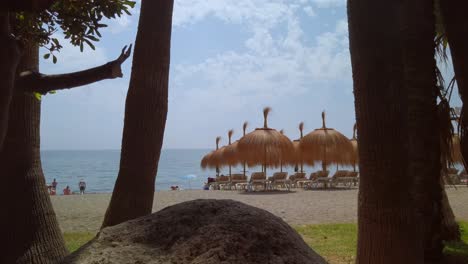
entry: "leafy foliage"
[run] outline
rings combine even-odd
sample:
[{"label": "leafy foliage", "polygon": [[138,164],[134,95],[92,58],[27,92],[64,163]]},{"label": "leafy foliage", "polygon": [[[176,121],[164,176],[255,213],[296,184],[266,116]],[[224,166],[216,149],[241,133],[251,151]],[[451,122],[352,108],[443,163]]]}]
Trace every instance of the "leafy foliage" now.
[{"label": "leafy foliage", "polygon": [[125,13],[130,15],[129,10],[135,6],[135,2],[130,0],[59,0],[49,8],[39,13],[32,13],[22,12],[16,13],[14,24],[15,26],[14,30],[17,37],[25,44],[36,43],[50,52],[43,56],[47,59],[51,58],[55,64],[58,60],[54,53],[61,50],[62,46],[58,39],[53,36],[56,32],[63,32],[65,39],[69,40],[72,45],[79,46],[83,52],[85,44],[92,49],[96,49],[93,43],[98,42],[101,37],[100,29],[108,26],[101,21],[106,18],[109,19],[119,17]]}]

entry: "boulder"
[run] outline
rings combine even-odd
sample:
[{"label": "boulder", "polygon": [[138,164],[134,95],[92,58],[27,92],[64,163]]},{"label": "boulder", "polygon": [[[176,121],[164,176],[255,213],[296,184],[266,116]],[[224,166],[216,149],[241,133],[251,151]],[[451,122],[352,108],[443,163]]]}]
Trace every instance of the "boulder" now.
[{"label": "boulder", "polygon": [[290,264],[325,263],[327,262],[311,249],[303,240],[298,233],[280,218],[264,210],[231,200],[195,200],[168,207],[156,213],[104,229],[91,241],[66,259],[64,263],[142,263],[207,264],[266,263],[277,264],[286,263]]}]

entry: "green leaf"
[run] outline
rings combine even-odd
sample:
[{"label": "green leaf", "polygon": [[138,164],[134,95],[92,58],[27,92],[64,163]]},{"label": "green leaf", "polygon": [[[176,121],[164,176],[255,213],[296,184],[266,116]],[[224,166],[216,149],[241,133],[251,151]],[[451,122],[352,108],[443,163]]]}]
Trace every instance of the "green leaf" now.
[{"label": "green leaf", "polygon": [[45,59],[49,59],[50,55],[50,53],[46,53],[48,54],[44,54],[43,58]]},{"label": "green leaf", "polygon": [[99,40],[99,39],[91,35],[87,35],[86,38],[87,38],[94,41],[98,42]]},{"label": "green leaf", "polygon": [[56,91],[54,90],[50,91],[49,90],[49,94],[56,94]]},{"label": "green leaf", "polygon": [[54,54],[52,58],[54,64],[58,63],[57,62],[57,58]]},{"label": "green leaf", "polygon": [[84,40],[91,48],[91,49],[95,50],[95,47],[89,40],[85,39]]},{"label": "green leaf", "polygon": [[35,92],[33,93],[35,98],[40,101],[42,96],[40,93]]}]

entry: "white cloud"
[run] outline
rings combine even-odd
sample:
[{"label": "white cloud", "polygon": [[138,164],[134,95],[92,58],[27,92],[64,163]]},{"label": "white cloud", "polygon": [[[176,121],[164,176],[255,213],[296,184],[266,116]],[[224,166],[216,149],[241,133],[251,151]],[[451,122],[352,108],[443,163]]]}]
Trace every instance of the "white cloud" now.
[{"label": "white cloud", "polygon": [[312,0],[318,8],[332,8],[344,6],[346,5],[346,0]]},{"label": "white cloud", "polygon": [[306,14],[311,17],[317,16],[316,15],[316,13],[315,12],[311,6],[305,6],[303,9]]}]

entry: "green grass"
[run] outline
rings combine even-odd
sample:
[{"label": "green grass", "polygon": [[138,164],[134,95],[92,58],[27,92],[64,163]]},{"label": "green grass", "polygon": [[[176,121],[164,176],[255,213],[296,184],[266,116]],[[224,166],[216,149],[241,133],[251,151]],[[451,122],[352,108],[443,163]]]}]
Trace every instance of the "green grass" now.
[{"label": "green grass", "polygon": [[[318,253],[324,257],[328,262],[336,264],[343,264],[354,263],[355,259],[357,240],[357,228],[356,224],[322,224],[320,225],[312,225],[296,226],[295,228],[299,234],[301,234],[306,243]],[[453,263],[468,263],[468,222],[459,222],[462,236],[462,242],[453,242],[447,243],[444,252]],[[64,233],[67,248],[71,252],[75,251],[81,246],[93,238],[95,234],[91,233]]]},{"label": "green grass", "polygon": [[94,238],[95,234],[87,232],[75,232],[71,233],[63,233],[64,237],[66,246],[69,251],[69,252],[73,252],[89,241],[93,238]]}]

